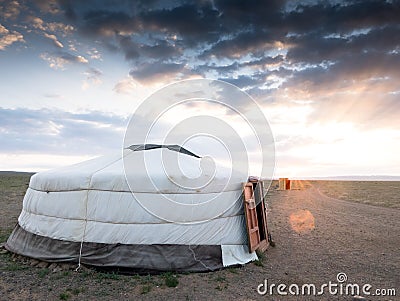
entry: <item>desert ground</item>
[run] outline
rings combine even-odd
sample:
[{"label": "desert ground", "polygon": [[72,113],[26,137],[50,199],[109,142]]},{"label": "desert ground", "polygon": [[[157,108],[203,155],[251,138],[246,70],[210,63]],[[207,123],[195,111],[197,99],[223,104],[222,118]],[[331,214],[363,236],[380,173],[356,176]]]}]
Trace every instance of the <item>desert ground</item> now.
[{"label": "desert ground", "polygon": [[[256,288],[267,279],[268,283],[292,285],[314,284],[318,287],[329,282],[338,283],[337,277],[338,273],[345,273],[348,280],[342,283],[371,284],[371,294],[377,289],[396,289],[397,296],[364,296],[366,300],[400,300],[400,182],[301,181],[293,181],[293,190],[279,191],[274,181],[267,195],[268,217],[268,225],[276,247],[270,246],[258,261],[241,267],[229,268],[215,272],[183,274],[166,273],[158,275],[121,275],[114,273],[105,273],[88,269],[81,271],[53,269],[45,265],[31,266],[31,262],[13,256],[3,250],[0,255],[0,300],[147,300],[319,300],[353,300],[352,296],[338,295],[329,295],[327,290],[321,296],[279,296],[275,290],[273,295],[259,295]],[[22,200],[29,181],[30,174],[2,173],[0,177],[0,243],[4,243],[15,225],[22,206]]]}]

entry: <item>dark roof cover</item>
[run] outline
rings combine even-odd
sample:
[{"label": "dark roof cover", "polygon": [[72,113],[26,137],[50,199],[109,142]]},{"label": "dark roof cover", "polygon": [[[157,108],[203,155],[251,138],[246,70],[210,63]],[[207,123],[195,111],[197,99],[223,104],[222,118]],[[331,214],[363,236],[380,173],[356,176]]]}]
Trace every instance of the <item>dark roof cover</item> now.
[{"label": "dark roof cover", "polygon": [[128,149],[130,149],[133,151],[139,151],[155,149],[160,148],[166,148],[172,151],[180,152],[181,153],[192,156],[198,158],[200,158],[201,157],[197,155],[178,145],[168,145],[150,144],[134,144],[128,147]]}]

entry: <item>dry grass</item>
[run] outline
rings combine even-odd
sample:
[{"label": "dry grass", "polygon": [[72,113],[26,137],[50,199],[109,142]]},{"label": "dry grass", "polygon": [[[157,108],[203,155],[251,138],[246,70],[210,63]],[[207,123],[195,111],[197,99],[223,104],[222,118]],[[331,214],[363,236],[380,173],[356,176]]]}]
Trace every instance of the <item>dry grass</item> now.
[{"label": "dry grass", "polygon": [[366,204],[391,208],[400,208],[400,181],[391,182],[393,181],[310,181],[311,185],[319,190],[323,194],[329,197],[342,200]]},{"label": "dry grass", "polygon": [[[398,272],[400,264],[398,229],[400,225],[400,203],[399,193],[400,182],[356,182],[326,181],[300,181],[295,184],[298,190],[278,191],[274,181],[267,197],[269,212],[269,226],[277,246],[268,250],[264,257],[255,263],[236,268],[231,268],[211,273],[189,273],[176,275],[170,273],[150,276],[106,274],[94,271],[70,272],[61,271],[55,272],[14,262],[11,254],[0,254],[0,299],[15,300],[112,300],[116,299],[133,300],[137,299],[160,300],[170,299],[179,300],[227,299],[246,300],[258,298],[255,288],[266,278],[276,283],[319,283],[335,279],[336,273],[345,271],[353,281],[368,282],[380,287],[392,287],[399,283]],[[22,206],[22,200],[29,181],[29,174],[0,174],[0,241],[5,241],[15,225]],[[299,211],[309,210],[315,219],[315,229],[306,233],[299,233],[293,230],[290,221],[290,215]],[[296,297],[288,300],[313,300],[308,297],[303,299]],[[366,206],[357,203],[364,203],[388,208]],[[348,200],[356,203],[344,202]]]}]

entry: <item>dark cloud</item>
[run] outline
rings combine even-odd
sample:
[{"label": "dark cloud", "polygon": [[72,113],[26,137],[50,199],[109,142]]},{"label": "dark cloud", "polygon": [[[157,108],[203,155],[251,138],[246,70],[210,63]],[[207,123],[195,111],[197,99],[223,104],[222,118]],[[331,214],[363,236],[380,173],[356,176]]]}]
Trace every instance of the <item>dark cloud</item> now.
[{"label": "dark cloud", "polygon": [[119,45],[120,49],[124,52],[125,56],[126,59],[129,60],[137,59],[139,57],[138,46],[131,38],[130,36],[122,36],[120,37],[119,38]]},{"label": "dark cloud", "polygon": [[274,57],[267,56],[260,58],[252,58],[251,60],[240,63],[237,60],[233,63],[226,65],[218,65],[214,63],[201,65],[195,67],[193,70],[201,74],[206,73],[204,72],[215,70],[221,77],[221,79],[225,77],[231,76],[235,72],[239,72],[244,68],[250,68],[254,70],[254,72],[259,71],[263,71],[268,70],[269,66],[280,64],[284,61],[284,57],[282,55],[278,55]]},{"label": "dark cloud", "polygon": [[143,27],[151,31],[156,31],[166,33],[171,33],[176,34],[182,37],[187,45],[193,45],[205,41],[208,43],[216,40],[221,36],[221,31],[225,31],[220,20],[220,12],[213,7],[212,8],[211,2],[202,1],[204,2],[194,2],[186,5],[186,3],[172,9],[150,10],[142,12],[139,16],[141,20]]},{"label": "dark cloud", "polygon": [[11,20],[15,20],[20,14],[22,8],[21,4],[17,1],[0,1],[0,10],[2,18],[2,19],[7,20],[7,19]]},{"label": "dark cloud", "polygon": [[150,58],[159,59],[167,59],[171,57],[174,57],[181,54],[182,50],[178,47],[173,46],[164,41],[159,41],[158,44],[152,45],[143,45],[140,47],[140,51],[142,55]]},{"label": "dark cloud", "polygon": [[[399,67],[395,60],[400,50],[400,0],[386,1],[369,0],[361,1],[259,1],[225,0],[203,1],[178,0],[160,1],[90,0],[86,1],[58,0],[49,1],[35,0],[33,4],[17,1],[10,5],[2,28],[12,28],[11,20],[23,18],[27,29],[20,28],[21,37],[40,28],[45,36],[61,49],[57,52],[42,52],[41,58],[47,61],[51,67],[62,69],[68,64],[91,64],[88,59],[76,51],[66,52],[67,41],[57,39],[76,32],[83,40],[70,40],[77,44],[86,42],[97,48],[102,46],[110,52],[120,53],[126,60],[132,78],[144,82],[182,78],[194,74],[228,80],[259,95],[268,95],[268,90],[276,89],[278,85],[268,85],[271,78],[283,88],[293,87],[310,89],[321,89],[323,85],[344,84],[372,77],[398,76],[395,69]],[[12,44],[13,40],[3,38],[5,47]],[[92,73],[91,78],[100,78]]]},{"label": "dark cloud", "polygon": [[[0,53],[5,54],[3,61],[16,77],[24,71],[14,65],[21,56],[24,62],[33,61],[24,68],[49,67],[62,70],[71,67],[65,76],[80,74],[64,84],[79,89],[74,83],[81,83],[82,92],[63,93],[61,86],[53,85],[57,78],[48,82],[52,87],[35,95],[35,86],[25,88],[30,93],[27,99],[9,84],[3,93],[9,106],[15,103],[38,107],[43,103],[66,107],[87,106],[89,98],[106,97],[109,89],[136,97],[155,86],[198,75],[223,80],[240,87],[255,98],[276,127],[277,149],[285,160],[295,165],[303,158],[297,148],[322,143],[333,134],[341,132],[340,124],[354,128],[368,140],[368,131],[387,131],[393,141],[398,141],[400,106],[400,0],[325,0],[274,0],[270,1],[244,0],[140,0],[136,1],[116,0],[62,0],[0,1],[1,20],[0,29]],[[127,120],[118,116],[95,112],[81,114],[50,110],[0,109],[0,147],[0,154],[40,153],[74,155],[100,154],[112,149],[120,149]],[[230,105],[244,112],[251,109],[246,102],[234,95],[229,95]],[[45,81],[52,74],[51,70],[47,70],[39,80]],[[332,143],[341,143],[339,134]],[[38,56],[46,62],[37,65]],[[57,72],[58,79],[63,80],[62,72]],[[71,99],[77,93],[83,97]],[[137,128],[144,126],[138,121]],[[386,157],[379,153],[376,158]]]},{"label": "dark cloud", "polygon": [[299,2],[296,9],[284,15],[281,25],[289,32],[301,34],[310,32],[331,33],[346,33],[354,30],[373,27],[381,26],[389,24],[398,24],[398,16],[400,12],[400,8],[399,1],[383,1],[368,0],[364,1],[360,1],[338,2],[334,4],[324,1],[319,3],[306,5]]},{"label": "dark cloud", "polygon": [[56,0],[34,0],[35,5],[44,13],[56,14],[60,12],[60,8]]},{"label": "dark cloud", "polygon": [[43,153],[43,149],[49,154],[83,155],[90,154],[101,154],[113,149],[115,150],[120,149],[127,120],[128,119],[113,115],[98,112],[79,113],[71,113],[55,110],[33,110],[20,108],[16,109],[8,109],[0,108],[0,140],[8,142],[0,144],[0,152],[5,153]]},{"label": "dark cloud", "polygon": [[83,25],[81,29],[85,34],[92,35],[99,35],[110,36],[114,34],[131,34],[137,31],[139,27],[139,25],[135,18],[131,17],[130,15],[123,11],[113,11],[97,10],[93,10],[88,12],[84,14],[83,19]]},{"label": "dark cloud", "polygon": [[305,68],[299,71],[293,72],[288,81],[283,86],[283,88],[298,88],[312,93],[319,93],[324,90],[338,91],[344,88],[350,88],[358,83],[369,79],[390,77],[395,78],[400,78],[400,53],[384,54],[376,52],[367,52],[365,53],[349,54],[343,57],[332,65],[327,67],[319,65]]},{"label": "dark cloud", "polygon": [[252,74],[251,76],[241,75],[236,78],[229,77],[225,78],[221,78],[219,79],[230,83],[240,88],[244,88],[249,87],[256,85],[257,85],[257,83],[261,84],[263,82],[262,75],[263,74]]},{"label": "dark cloud", "polygon": [[308,63],[317,63],[326,60],[334,61],[339,60],[344,56],[349,55],[354,55],[367,52],[380,52],[384,54],[393,50],[400,48],[400,26],[386,26],[382,27],[368,29],[369,32],[350,35],[346,35],[331,37],[322,37],[317,33],[311,33],[306,35],[289,38],[289,42],[295,45],[287,54],[287,59],[293,63],[299,62]]},{"label": "dark cloud", "polygon": [[[259,80],[271,74],[284,77],[287,84],[296,84],[301,76],[308,80],[319,82],[330,78],[329,73],[350,75],[354,73],[343,63],[368,52],[377,52],[373,59],[368,65],[385,65],[385,57],[392,51],[399,51],[400,31],[399,27],[400,1],[383,1],[313,2],[307,1],[291,2],[289,6],[285,1],[243,1],[239,0],[193,1],[139,1],[134,3],[123,1],[89,1],[79,2],[63,0],[60,4],[66,18],[84,35],[100,39],[109,50],[122,52],[127,60],[132,64],[131,76],[140,80],[145,80],[165,74],[180,74],[184,68],[188,74],[196,73],[204,75],[210,72],[217,73],[216,78],[231,78],[230,82],[250,86],[253,78],[253,89],[263,81]],[[253,74],[248,74],[248,68],[253,68]],[[190,63],[183,67],[182,62]],[[360,64],[367,62],[358,60]]]},{"label": "dark cloud", "polygon": [[256,29],[261,29],[270,31],[271,34],[281,34],[282,20],[284,13],[284,8],[287,1],[274,0],[268,1],[252,0],[248,1],[236,0],[221,0],[215,1],[215,5],[220,13],[222,22],[229,33],[235,32],[238,29],[248,28],[251,26]]},{"label": "dark cloud", "polygon": [[257,30],[248,30],[240,33],[232,39],[225,39],[219,41],[208,50],[205,51],[198,57],[203,58],[207,58],[213,56],[219,58],[239,58],[246,54],[250,53],[256,56],[260,56],[266,51],[274,49],[273,40],[272,41],[269,31]]},{"label": "dark cloud", "polygon": [[267,65],[273,65],[281,63],[284,61],[284,56],[282,55],[277,55],[275,56],[264,56],[261,58],[252,60],[248,62],[241,64],[241,66],[246,67],[248,66],[253,67],[264,67]]},{"label": "dark cloud", "polygon": [[144,63],[131,70],[129,73],[134,79],[140,82],[150,82],[154,80],[161,79],[167,77],[172,81],[177,73],[186,72],[185,64],[181,63],[170,63],[156,62],[154,63]]}]

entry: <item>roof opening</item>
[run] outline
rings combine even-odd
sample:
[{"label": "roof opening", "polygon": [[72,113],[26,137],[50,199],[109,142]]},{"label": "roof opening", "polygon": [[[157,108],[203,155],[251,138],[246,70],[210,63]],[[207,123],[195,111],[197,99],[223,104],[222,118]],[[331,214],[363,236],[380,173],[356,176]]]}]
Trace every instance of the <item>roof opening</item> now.
[{"label": "roof opening", "polygon": [[189,151],[181,146],[177,145],[169,145],[149,144],[134,144],[126,148],[133,150],[131,151],[139,151],[155,149],[162,148],[166,148],[172,151],[174,151],[188,155],[192,156],[196,158],[201,158],[201,157]]}]

